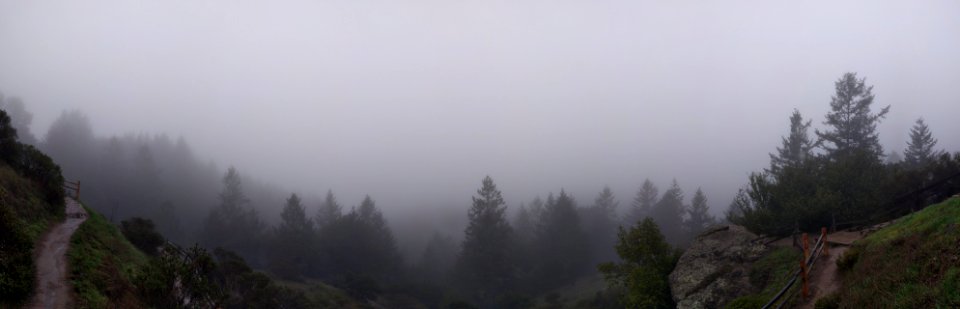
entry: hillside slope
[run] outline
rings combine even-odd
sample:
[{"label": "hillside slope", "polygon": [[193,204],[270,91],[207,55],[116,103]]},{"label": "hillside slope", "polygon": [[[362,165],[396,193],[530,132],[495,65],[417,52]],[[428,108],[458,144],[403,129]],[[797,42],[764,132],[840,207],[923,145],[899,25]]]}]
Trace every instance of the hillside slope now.
[{"label": "hillside slope", "polygon": [[843,286],[836,294],[820,301],[817,307],[864,308],[960,308],[960,197],[954,197],[948,200],[897,220],[895,223],[857,242],[838,260],[837,265],[843,275]]}]

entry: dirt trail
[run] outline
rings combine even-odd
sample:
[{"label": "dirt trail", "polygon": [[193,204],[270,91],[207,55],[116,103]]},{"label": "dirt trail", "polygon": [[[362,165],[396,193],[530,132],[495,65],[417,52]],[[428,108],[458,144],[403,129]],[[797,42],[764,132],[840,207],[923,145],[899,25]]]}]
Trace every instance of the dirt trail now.
[{"label": "dirt trail", "polygon": [[801,300],[799,308],[813,308],[817,300],[838,290],[841,284],[837,269],[836,261],[848,248],[848,246],[839,246],[831,245],[830,250],[830,256],[821,256],[819,261],[816,262],[815,266],[809,273],[809,279],[810,297],[805,301]]},{"label": "dirt trail", "polygon": [[68,282],[66,253],[72,236],[75,231],[87,218],[87,213],[76,201],[68,197],[66,201],[66,220],[52,228],[44,237],[36,250],[37,286],[35,296],[28,308],[69,308],[71,303],[70,295],[72,288]]}]

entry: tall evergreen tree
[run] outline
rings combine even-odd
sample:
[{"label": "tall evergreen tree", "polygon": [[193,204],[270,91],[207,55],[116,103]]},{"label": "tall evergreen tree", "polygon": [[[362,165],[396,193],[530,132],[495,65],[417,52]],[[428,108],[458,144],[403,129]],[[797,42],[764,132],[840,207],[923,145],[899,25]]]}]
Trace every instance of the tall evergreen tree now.
[{"label": "tall evergreen tree", "polygon": [[619,242],[616,246],[616,250],[623,262],[619,263],[606,263],[599,265],[598,269],[602,272],[609,285],[616,287],[623,291],[621,305],[625,308],[675,308],[671,294],[668,277],[679,259],[679,252],[671,247],[665,240],[656,223],[650,218],[646,218],[633,226],[628,230],[620,227],[618,235]]},{"label": "tall evergreen tree", "polygon": [[253,260],[257,255],[259,241],[264,225],[259,219],[259,215],[255,209],[248,207],[249,201],[244,192],[239,173],[235,168],[230,167],[222,180],[224,188],[219,195],[220,205],[212,209],[210,213],[205,220],[201,237],[204,241],[204,245],[209,248],[222,247],[228,250],[234,251]]},{"label": "tall evergreen tree", "polygon": [[457,245],[452,238],[440,234],[439,232],[435,231],[425,247],[417,267],[417,272],[421,277],[422,280],[429,283],[446,284],[450,278],[448,276],[454,264],[458,250]]},{"label": "tall evergreen tree", "polygon": [[340,206],[331,190],[328,191],[324,200],[320,205],[318,213],[314,222],[320,227],[325,226],[341,218],[342,216],[342,207]]},{"label": "tall evergreen tree", "polygon": [[269,254],[269,266],[274,273],[283,277],[291,279],[299,279],[310,267],[309,262],[314,258],[312,246],[314,242],[315,229],[313,221],[308,217],[300,199],[296,194],[292,194],[287,200],[281,214],[281,220],[273,232],[272,250]]},{"label": "tall evergreen tree", "polygon": [[707,204],[707,199],[701,188],[698,188],[692,200],[690,209],[687,212],[688,215],[684,225],[687,232],[691,238],[695,237],[706,228],[716,223],[716,218],[709,213],[709,208]]},{"label": "tall evergreen tree", "polygon": [[458,258],[457,267],[458,276],[466,289],[475,293],[475,297],[485,306],[493,306],[492,302],[496,297],[510,288],[514,275],[514,266],[511,260],[512,246],[512,230],[505,217],[506,207],[500,191],[489,176],[483,179],[481,188],[477,192],[477,196],[472,197],[473,204],[468,213],[469,223],[466,229],[461,252]]},{"label": "tall evergreen tree", "polygon": [[527,242],[532,239],[536,230],[536,223],[533,216],[524,204],[521,204],[513,221],[514,230],[518,241],[523,242]]},{"label": "tall evergreen tree", "polygon": [[771,162],[771,166],[768,171],[774,175],[779,175],[783,168],[789,166],[796,166],[804,160],[812,157],[812,151],[817,144],[809,138],[808,131],[812,121],[807,119],[806,123],[799,111],[795,109],[790,118],[790,135],[782,138],[782,146],[777,148],[777,154],[770,154]]},{"label": "tall evergreen tree", "polygon": [[686,211],[683,204],[684,194],[676,180],[673,180],[671,187],[665,192],[653,208],[650,217],[660,226],[668,242],[675,245],[680,246],[685,245],[686,238],[684,234],[683,227],[684,215]]},{"label": "tall evergreen tree", "polygon": [[934,138],[927,125],[922,118],[919,118],[911,129],[910,134],[910,139],[907,143],[907,147],[904,151],[904,161],[909,168],[914,169],[925,166],[941,154],[933,149],[938,141]]},{"label": "tall evergreen tree", "polygon": [[625,225],[628,226],[632,226],[644,218],[651,215],[655,204],[656,204],[659,193],[658,188],[649,179],[645,179],[644,182],[637,192],[635,197],[631,205],[632,207],[629,214],[627,215]]},{"label": "tall evergreen tree", "polygon": [[590,257],[588,241],[582,227],[575,200],[562,189],[560,194],[554,201],[553,205],[548,207],[544,215],[544,220],[538,234],[537,244],[539,261],[539,273],[538,278],[542,281],[537,285],[544,288],[551,288],[570,282],[586,270]]},{"label": "tall evergreen tree", "polygon": [[587,236],[592,255],[591,264],[595,264],[603,261],[607,261],[617,257],[613,247],[616,241],[616,237],[618,222],[616,211],[619,204],[612,191],[608,186],[604,187],[595,199],[592,206],[580,209],[581,217],[583,225],[583,229]]},{"label": "tall evergreen tree", "polygon": [[871,113],[871,106],[873,102],[872,86],[866,86],[863,78],[858,79],[855,73],[847,73],[834,84],[836,92],[830,103],[831,111],[827,114],[825,124],[831,127],[829,131],[822,132],[817,129],[816,133],[820,140],[831,144],[823,146],[831,159],[861,153],[872,155],[879,160],[884,153],[878,139],[876,127],[889,111],[890,106],[885,107],[875,114]]}]

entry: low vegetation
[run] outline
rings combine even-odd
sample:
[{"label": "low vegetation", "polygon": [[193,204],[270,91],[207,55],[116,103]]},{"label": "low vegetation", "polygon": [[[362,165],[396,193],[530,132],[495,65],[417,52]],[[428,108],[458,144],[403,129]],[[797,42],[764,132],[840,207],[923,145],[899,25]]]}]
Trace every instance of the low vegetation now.
[{"label": "low vegetation", "polygon": [[0,110],[0,307],[21,305],[32,296],[35,283],[35,266],[32,254],[34,246],[50,225],[63,220],[64,216],[63,209],[64,205],[62,183],[59,167],[48,157],[31,146],[23,144],[18,141],[16,130],[10,124],[10,119],[4,111]]},{"label": "low vegetation", "polygon": [[120,232],[118,228],[109,222],[101,215],[87,207],[89,217],[76,231],[71,239],[71,245],[67,253],[71,273],[70,277],[76,293],[76,307],[81,308],[127,308],[142,307],[134,282],[142,269],[148,262],[147,257],[133,246]]},{"label": "low vegetation", "polygon": [[787,247],[774,249],[752,265],[749,275],[751,284],[761,292],[743,296],[733,300],[725,307],[729,309],[738,309],[759,308],[767,302],[786,285],[796,268],[798,262],[801,258],[801,254],[797,249]]},{"label": "low vegetation", "polygon": [[884,308],[960,308],[960,221],[960,198],[953,198],[902,218],[895,223],[857,242],[845,255],[843,269],[847,269],[843,274],[843,287],[838,295],[838,307]]}]

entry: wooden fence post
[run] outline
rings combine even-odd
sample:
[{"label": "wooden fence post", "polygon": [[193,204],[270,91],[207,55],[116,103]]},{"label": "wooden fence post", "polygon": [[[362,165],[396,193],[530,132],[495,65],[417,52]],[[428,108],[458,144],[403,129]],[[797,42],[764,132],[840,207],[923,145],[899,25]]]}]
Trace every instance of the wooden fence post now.
[{"label": "wooden fence post", "polygon": [[826,258],[830,256],[827,232],[827,228],[826,227],[822,227],[821,232],[821,238],[823,249],[823,254]]},{"label": "wooden fence post", "polygon": [[805,300],[809,295],[807,267],[807,262],[809,255],[809,245],[808,236],[807,232],[802,234],[803,252],[803,258],[801,262],[802,291],[802,295]]},{"label": "wooden fence post", "polygon": [[77,180],[76,197],[77,200],[81,199],[80,198],[80,180]]}]

